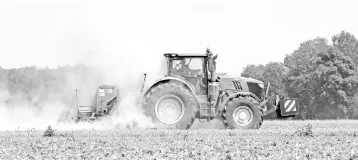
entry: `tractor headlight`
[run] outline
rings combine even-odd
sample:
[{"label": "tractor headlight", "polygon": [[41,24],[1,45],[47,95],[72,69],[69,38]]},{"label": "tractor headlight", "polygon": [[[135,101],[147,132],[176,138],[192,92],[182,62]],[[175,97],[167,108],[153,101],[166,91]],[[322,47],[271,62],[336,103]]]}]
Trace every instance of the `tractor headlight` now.
[{"label": "tractor headlight", "polygon": [[262,83],[258,83],[259,87],[261,87],[263,89],[264,88],[264,84]]}]

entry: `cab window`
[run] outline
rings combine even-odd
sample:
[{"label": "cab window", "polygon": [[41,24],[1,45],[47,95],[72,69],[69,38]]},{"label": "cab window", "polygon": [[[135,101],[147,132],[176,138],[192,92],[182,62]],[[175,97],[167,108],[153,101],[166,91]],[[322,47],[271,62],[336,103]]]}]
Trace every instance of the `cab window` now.
[{"label": "cab window", "polygon": [[203,65],[204,59],[202,58],[180,58],[173,60],[172,61],[171,69],[172,73],[182,75],[194,76],[198,74],[199,72],[203,73]]}]

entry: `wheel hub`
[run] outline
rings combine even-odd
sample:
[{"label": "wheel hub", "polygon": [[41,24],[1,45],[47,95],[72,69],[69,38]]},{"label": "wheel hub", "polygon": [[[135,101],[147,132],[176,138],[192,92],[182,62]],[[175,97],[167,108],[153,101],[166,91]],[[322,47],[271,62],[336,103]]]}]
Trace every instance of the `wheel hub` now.
[{"label": "wheel hub", "polygon": [[251,109],[249,107],[245,106],[240,106],[238,107],[234,110],[233,115],[235,123],[241,126],[243,126],[247,125],[251,123],[253,119],[253,113]]},{"label": "wheel hub", "polygon": [[158,100],[155,107],[155,112],[157,117],[162,123],[169,124],[174,124],[176,123],[183,117],[184,113],[184,104],[182,100],[178,97],[174,95],[170,94],[166,95],[165,95]]},{"label": "wheel hub", "polygon": [[242,119],[247,119],[248,115],[246,113],[242,112],[239,114],[239,118]]}]

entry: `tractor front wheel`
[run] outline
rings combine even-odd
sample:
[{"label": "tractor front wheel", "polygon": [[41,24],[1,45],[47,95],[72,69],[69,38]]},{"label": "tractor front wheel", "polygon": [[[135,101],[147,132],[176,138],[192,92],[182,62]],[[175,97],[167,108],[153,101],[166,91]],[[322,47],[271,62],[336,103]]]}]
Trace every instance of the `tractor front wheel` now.
[{"label": "tractor front wheel", "polygon": [[145,104],[146,115],[152,118],[153,121],[156,128],[165,129],[165,128],[178,129],[189,129],[193,123],[196,117],[198,108],[195,97],[183,84],[179,83],[171,82],[167,82],[154,87],[149,93],[146,97]]},{"label": "tractor front wheel", "polygon": [[228,102],[228,103],[225,107],[223,115],[224,121],[224,125],[226,128],[235,129],[256,129],[260,128],[261,125],[263,120],[263,116],[262,112],[258,106],[258,104],[252,99],[248,97],[237,97],[239,98],[234,98]]}]

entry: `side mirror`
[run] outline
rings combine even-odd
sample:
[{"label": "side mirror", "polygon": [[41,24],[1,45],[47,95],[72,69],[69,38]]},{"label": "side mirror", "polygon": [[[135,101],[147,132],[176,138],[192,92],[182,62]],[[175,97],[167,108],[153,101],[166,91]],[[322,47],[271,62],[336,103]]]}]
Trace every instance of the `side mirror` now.
[{"label": "side mirror", "polygon": [[216,55],[210,58],[208,62],[208,70],[211,72],[215,70],[215,60],[217,59],[218,55],[217,53]]},{"label": "side mirror", "polygon": [[218,56],[218,54],[217,54],[211,58],[214,60],[216,60]]}]

